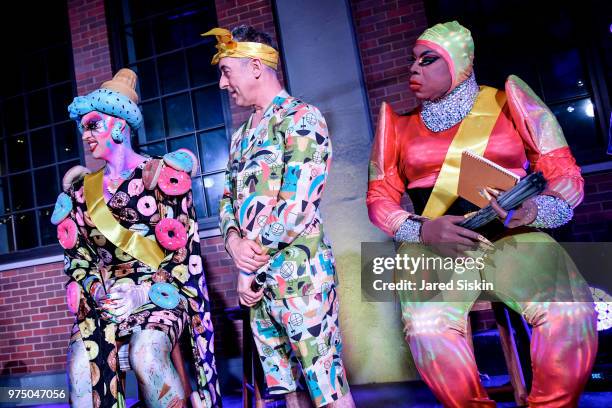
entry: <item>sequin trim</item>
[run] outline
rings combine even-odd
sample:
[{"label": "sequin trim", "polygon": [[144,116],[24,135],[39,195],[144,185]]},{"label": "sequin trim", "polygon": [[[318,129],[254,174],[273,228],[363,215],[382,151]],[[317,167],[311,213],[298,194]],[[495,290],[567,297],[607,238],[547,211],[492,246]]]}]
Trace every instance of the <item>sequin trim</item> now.
[{"label": "sequin trim", "polygon": [[421,222],[410,219],[408,219],[404,222],[403,222],[396,232],[394,238],[396,242],[410,242],[417,243],[421,242],[420,235],[422,224]]},{"label": "sequin trim", "polygon": [[560,227],[570,221],[573,217],[573,211],[569,204],[565,200],[555,197],[547,195],[539,195],[534,200],[538,209],[538,213],[535,220],[529,225],[538,228],[544,228],[548,229]]},{"label": "sequin trim", "polygon": [[426,127],[433,132],[440,132],[448,129],[460,122],[466,117],[472,108],[478,95],[479,87],[476,82],[474,73],[472,72],[469,77],[448,94],[439,99],[432,101],[423,101],[422,108],[420,115]]}]

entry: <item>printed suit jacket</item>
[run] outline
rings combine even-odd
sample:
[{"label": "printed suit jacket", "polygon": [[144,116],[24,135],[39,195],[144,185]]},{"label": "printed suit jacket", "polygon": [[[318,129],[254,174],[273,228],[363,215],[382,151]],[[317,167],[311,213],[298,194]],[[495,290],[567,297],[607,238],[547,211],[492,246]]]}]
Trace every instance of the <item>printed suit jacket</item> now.
[{"label": "printed suit jacket", "polygon": [[241,236],[258,242],[272,258],[259,272],[267,272],[266,294],[273,299],[307,295],[320,292],[324,286],[335,283],[335,268],[331,247],[324,233],[319,207],[332,154],[332,149],[325,120],[317,108],[288,95],[284,90],[273,99],[256,128],[251,128],[252,117],[232,135],[230,147],[230,154],[226,172],[224,193],[220,203],[220,226],[225,240],[232,229],[238,231]]}]

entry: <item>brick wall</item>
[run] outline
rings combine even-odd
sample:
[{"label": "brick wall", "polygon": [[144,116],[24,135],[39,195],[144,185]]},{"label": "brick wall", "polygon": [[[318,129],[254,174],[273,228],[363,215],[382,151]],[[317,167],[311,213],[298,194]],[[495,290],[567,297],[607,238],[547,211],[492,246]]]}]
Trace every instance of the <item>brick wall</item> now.
[{"label": "brick wall", "polygon": [[213,323],[215,330],[215,351],[218,357],[235,357],[240,355],[242,340],[242,324],[228,319],[224,311],[225,308],[238,306],[238,298],[236,289],[238,272],[225,250],[222,238],[218,236],[201,240],[202,253],[207,279],[209,294],[212,307]]},{"label": "brick wall", "polygon": [[[274,43],[278,46],[278,37],[275,28],[271,0],[215,0],[218,22],[219,26],[231,30],[236,26],[244,24],[253,26],[257,30],[267,32],[272,38]],[[232,115],[232,129],[235,129],[248,119],[252,109],[237,106],[230,96],[230,107]],[[279,65],[279,77],[282,84],[284,81],[282,71]]]},{"label": "brick wall", "polygon": [[[104,82],[112,78],[112,71],[105,11],[104,0],[68,0],[69,22],[70,26],[75,76],[78,95],[84,95],[96,89]],[[102,161],[91,157],[88,147],[84,145],[86,166],[91,169],[97,169],[104,165]]]},{"label": "brick wall", "polygon": [[427,28],[423,0],[388,0],[384,1],[376,0],[351,0],[353,15],[369,100],[373,123],[376,124],[379,110],[383,101],[389,102],[395,111],[399,113],[404,113],[409,111],[417,105],[417,101],[409,88],[409,69],[408,60],[417,37]]},{"label": "brick wall", "polygon": [[0,288],[2,295],[0,299],[0,363],[0,375],[8,375],[61,370],[65,367],[66,351],[72,319],[65,303],[63,266],[60,262],[28,268],[0,272]]},{"label": "brick wall", "polygon": [[575,214],[573,222],[562,231],[559,238],[568,241],[593,242],[608,242],[612,241],[612,171],[608,171],[600,173],[584,176],[585,182],[585,198],[582,204],[575,209]]},{"label": "brick wall", "polygon": [[68,4],[70,28],[72,41],[75,73],[78,93],[85,94],[98,88],[101,83],[111,78],[112,74],[108,36],[104,4],[104,0],[69,0]]}]

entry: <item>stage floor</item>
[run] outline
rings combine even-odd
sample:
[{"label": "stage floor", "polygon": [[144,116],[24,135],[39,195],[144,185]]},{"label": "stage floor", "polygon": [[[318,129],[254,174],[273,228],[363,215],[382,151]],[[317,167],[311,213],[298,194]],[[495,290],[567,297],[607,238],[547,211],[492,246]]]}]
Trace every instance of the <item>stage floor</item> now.
[{"label": "stage floor", "polygon": [[[430,390],[421,382],[412,382],[408,383],[376,384],[369,385],[355,386],[351,387],[353,391],[356,406],[360,408],[380,408],[384,407],[411,408],[421,408],[442,407],[436,400]],[[612,406],[612,391],[610,392],[587,392],[582,395],[579,406],[581,408],[599,408],[607,406]],[[498,402],[497,406],[501,408],[517,407],[514,402]]]},{"label": "stage floor", "polygon": [[[423,408],[442,407],[436,401],[429,389],[422,382],[411,382],[409,383],[394,383],[363,385],[351,387],[357,408]],[[585,392],[580,399],[579,408],[598,408],[612,406],[612,391],[610,392]],[[223,397],[223,408],[241,408],[241,394],[230,394]],[[284,401],[280,400],[267,404],[266,408],[280,408],[285,406]],[[498,402],[498,408],[508,408],[517,406],[512,402]],[[61,405],[52,405],[36,406],[36,408],[68,408],[67,404]],[[128,407],[136,402],[128,400]]]}]

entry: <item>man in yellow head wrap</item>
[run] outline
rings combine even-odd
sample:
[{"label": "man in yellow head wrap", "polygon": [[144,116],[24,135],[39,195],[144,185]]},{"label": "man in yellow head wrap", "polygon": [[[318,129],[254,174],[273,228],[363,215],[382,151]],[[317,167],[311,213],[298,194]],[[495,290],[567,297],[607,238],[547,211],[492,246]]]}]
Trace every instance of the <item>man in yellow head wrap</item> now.
[{"label": "man in yellow head wrap", "polygon": [[[470,31],[455,21],[428,28],[417,40],[413,49],[414,59],[410,67],[410,88],[422,104],[407,115],[397,116],[387,104],[383,103],[371,157],[367,198],[369,217],[375,225],[402,244],[397,251],[404,255],[417,256],[430,249],[420,244],[485,245],[488,262],[481,271],[476,270],[477,277],[495,283],[493,293],[509,307],[521,314],[533,327],[531,350],[533,373],[532,390],[526,402],[531,407],[574,407],[589,376],[597,349],[596,318],[588,285],[553,239],[538,228],[556,228],[568,222],[583,196],[583,179],[554,115],[525,83],[515,76],[508,77],[504,91],[478,85],[473,71],[474,45]],[[467,341],[467,314],[482,290],[477,289],[460,293],[445,290],[431,302],[406,291],[399,293],[407,340],[421,376],[445,407],[495,407],[480,382],[473,352]],[[500,219],[476,231],[460,227],[465,215],[480,208],[457,195],[461,156],[466,149],[494,162],[521,178],[532,172],[541,172],[548,183],[545,191],[516,208],[503,210],[492,197],[490,201]],[[399,203],[407,190],[415,210],[409,213]]]},{"label": "man in yellow head wrap", "polygon": [[[220,87],[227,90],[237,105],[251,107],[253,111],[249,119],[232,135],[224,192],[220,205],[220,226],[227,250],[240,272],[238,279],[238,292],[241,304],[251,308],[251,325],[269,392],[276,394],[285,394],[288,407],[310,407],[312,402],[317,407],[354,407],[341,357],[342,345],[338,321],[338,303],[334,260],[330,244],[324,233],[319,206],[326,181],[332,150],[325,119],[317,108],[289,95],[282,87],[277,77],[278,53],[271,45],[270,36],[242,25],[233,31],[217,28],[203,34],[216,36],[218,53],[213,57],[212,64],[218,64],[221,72]],[[304,374],[310,397],[295,391],[300,370]]]},{"label": "man in yellow head wrap", "polygon": [[237,41],[229,30],[222,28],[215,28],[202,35],[215,35],[218,42],[216,46],[218,51],[213,57],[211,62],[213,65],[218,64],[221,58],[231,57],[238,58],[255,58],[259,59],[266,65],[275,70],[277,69],[279,56],[278,51],[267,43],[271,43],[270,37],[261,32],[255,35],[261,38],[252,38],[258,41]]}]

